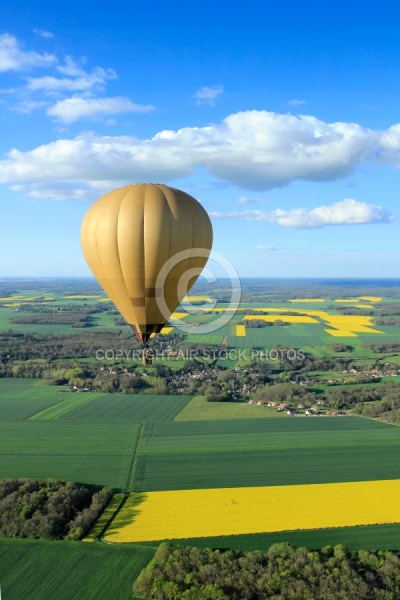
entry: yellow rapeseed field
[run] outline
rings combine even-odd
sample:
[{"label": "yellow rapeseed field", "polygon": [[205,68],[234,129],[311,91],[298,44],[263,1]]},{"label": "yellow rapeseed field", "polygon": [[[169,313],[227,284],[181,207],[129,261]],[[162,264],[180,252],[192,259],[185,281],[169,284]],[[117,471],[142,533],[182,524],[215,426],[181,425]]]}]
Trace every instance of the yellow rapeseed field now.
[{"label": "yellow rapeseed field", "polygon": [[370,302],[382,302],[382,297],[370,296],[360,296],[359,298],[362,300],[366,300]]},{"label": "yellow rapeseed field", "polygon": [[343,329],[337,330],[333,330],[325,329],[325,331],[329,334],[334,337],[358,337],[357,334],[350,331],[344,330]]},{"label": "yellow rapeseed field", "polygon": [[190,314],[186,312],[174,312],[172,315],[173,318],[177,319],[181,319],[188,316]]},{"label": "yellow rapeseed field", "polygon": [[[162,335],[166,335],[170,333],[174,328],[175,327],[165,327],[161,330],[160,334]],[[150,338],[154,338],[156,334],[154,333],[153,332],[150,336]]]},{"label": "yellow rapeseed field", "polygon": [[400,522],[400,480],[382,480],[378,481],[300,485],[151,492],[131,496],[107,533],[106,540],[112,542],[134,542],[268,532],[303,529],[312,529]]},{"label": "yellow rapeseed field", "polygon": [[245,337],[246,335],[246,327],[243,325],[236,325],[236,336],[241,337]]}]

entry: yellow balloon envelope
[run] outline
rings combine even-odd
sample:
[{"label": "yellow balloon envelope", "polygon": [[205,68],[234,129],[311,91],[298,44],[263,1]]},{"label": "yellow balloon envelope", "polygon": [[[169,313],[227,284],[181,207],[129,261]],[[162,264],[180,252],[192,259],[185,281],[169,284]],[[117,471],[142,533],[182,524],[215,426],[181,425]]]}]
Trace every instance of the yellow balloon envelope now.
[{"label": "yellow balloon envelope", "polygon": [[[159,332],[169,317],[192,286],[206,263],[212,246],[212,226],[207,213],[197,200],[182,191],[159,184],[136,184],[119,188],[100,197],[89,209],[82,224],[81,241],[86,260],[95,277],[128,323],[133,327],[142,343],[146,344],[151,334]],[[179,284],[186,280],[186,285]]]}]

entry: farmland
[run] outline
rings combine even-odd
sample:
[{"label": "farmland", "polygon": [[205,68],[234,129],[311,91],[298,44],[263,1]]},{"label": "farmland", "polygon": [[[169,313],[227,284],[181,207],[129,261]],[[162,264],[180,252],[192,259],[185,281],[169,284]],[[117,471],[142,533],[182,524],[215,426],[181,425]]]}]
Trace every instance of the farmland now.
[{"label": "farmland", "polygon": [[192,398],[192,396],[154,395],[134,395],[128,396],[116,395],[110,402],[109,393],[89,404],[85,403],[81,406],[62,415],[60,418],[64,420],[73,420],[84,421],[89,420],[111,422],[125,420],[137,422],[148,421],[168,421],[173,419],[188,403]]},{"label": "farmland", "polygon": [[175,418],[175,421],[206,421],[240,419],[238,420],[248,419],[252,420],[260,418],[280,418],[286,416],[266,406],[252,406],[238,402],[230,402],[216,403],[207,402],[205,396],[196,396],[189,402]]},{"label": "farmland", "polygon": [[138,491],[150,491],[211,488],[243,486],[290,485],[305,483],[322,483],[356,481],[372,481],[376,479],[399,479],[400,446],[351,447],[319,448],[317,454],[314,448],[288,449],[273,451],[268,450],[238,451],[206,453],[185,453],[162,455],[139,455],[135,472],[134,489]]},{"label": "farmland", "polygon": [[4,598],[12,598],[20,600],[36,599],[45,600],[70,600],[79,598],[79,600],[107,600],[114,598],[130,600],[132,592],[132,582],[154,554],[154,550],[150,548],[131,548],[69,542],[50,542],[35,540],[11,540],[0,540],[0,571],[1,591]]},{"label": "farmland", "polygon": [[204,422],[189,423],[181,422],[146,427],[140,442],[134,480],[134,490],[139,491],[150,491],[217,488],[222,487],[287,485],[358,481],[372,481],[376,479],[400,479],[399,461],[400,457],[400,428],[355,417],[347,417],[337,419],[267,419],[208,423]]},{"label": "farmland", "polygon": [[[37,421],[73,420],[105,421],[103,422],[124,421],[142,422],[150,419],[154,421],[171,420],[190,402],[193,396],[153,395],[113,395],[93,392],[79,393],[69,393],[57,388],[34,385],[27,380],[18,380],[0,379],[0,398],[0,407],[5,420],[15,420],[27,418]],[[23,386],[13,386],[14,381],[28,382]]]},{"label": "farmland", "polygon": [[[217,536],[207,537],[197,537],[174,540],[170,540],[171,544],[207,548],[230,549],[247,551],[266,550],[273,544],[288,542],[297,547],[306,547],[312,549],[318,549],[330,545],[343,544],[351,551],[357,551],[361,548],[372,550],[393,550],[399,548],[400,523],[350,527],[342,527],[286,531],[271,533]],[[141,542],[140,545],[148,545],[152,547],[163,540],[157,541]]]},{"label": "farmland", "polygon": [[0,413],[3,421],[10,421],[26,419],[47,408],[59,402],[61,398],[58,390],[41,385],[35,380],[21,379],[0,379]]},{"label": "farmland", "polygon": [[[19,376],[0,378],[0,477],[58,478],[95,486],[111,485],[117,493],[86,540],[95,540],[110,523],[104,535],[107,540],[124,543],[117,547],[97,543],[53,546],[36,542],[17,542],[11,554],[19,572],[25,574],[23,563],[34,565],[28,577],[27,597],[41,576],[40,598],[48,598],[63,577],[69,584],[61,586],[66,598],[74,598],[73,573],[79,583],[82,573],[93,573],[82,586],[80,598],[124,597],[141,566],[147,562],[160,541],[170,539],[203,547],[262,549],[282,540],[314,548],[343,542],[351,548],[399,548],[398,483],[400,479],[400,428],[358,416],[290,416],[276,408],[247,403],[268,382],[269,389],[282,382],[303,392],[299,384],[308,379],[313,383],[304,391],[314,396],[310,404],[325,394],[331,380],[337,380],[336,390],[351,391],[357,382],[357,371],[390,365],[394,377],[400,365],[400,330],[395,317],[374,324],[379,308],[396,313],[396,296],[374,293],[322,293],[320,288],[310,299],[296,293],[285,299],[245,301],[231,321],[215,332],[177,336],[177,328],[168,328],[151,342],[164,353],[149,367],[128,356],[100,361],[95,358],[97,348],[131,349],[134,345],[116,310],[102,293],[54,292],[48,289],[42,302],[37,291],[27,289],[5,303],[13,306],[0,307],[0,329],[15,331],[5,336],[1,367]],[[15,317],[79,310],[102,307],[102,312],[91,312],[91,326],[80,330],[67,324],[11,323]],[[261,352],[280,346],[303,350],[311,363],[306,373],[269,359],[265,370],[251,362],[251,351]],[[176,316],[197,326],[219,316],[227,306],[222,301],[213,309],[196,305],[197,314],[184,315],[185,301]],[[223,349],[226,356],[199,360],[192,368],[179,348],[181,343],[188,348],[200,346]],[[20,597],[19,583],[12,578],[11,568],[6,561],[0,579],[5,600],[8,592]],[[234,396],[224,401],[206,401],[209,388],[227,389],[234,384]],[[99,566],[100,558],[115,587],[105,588]],[[364,345],[383,341],[395,344],[381,353]],[[63,561],[58,579],[47,574],[56,560]],[[118,550],[134,554],[124,562],[132,567],[120,567]],[[42,339],[28,337],[21,347],[25,333],[52,335]],[[24,379],[20,372],[31,367],[34,379]],[[131,494],[116,518],[112,518],[127,493]],[[362,389],[380,389],[380,383],[366,383]],[[125,378],[138,387],[122,389]],[[334,361],[344,361],[345,366],[337,369]],[[354,502],[358,510],[346,511]],[[236,356],[229,351],[246,351]],[[201,292],[194,301],[202,302]]]},{"label": "farmland", "polygon": [[[397,523],[400,519],[400,509],[396,500],[400,491],[400,480],[363,482],[317,485],[290,485],[270,487],[251,487],[206,489],[160,492],[148,492],[137,496],[133,493],[107,532],[106,540],[116,542],[150,541],[160,539],[246,534],[300,529],[304,530],[331,527],[364,525],[382,523]],[[353,499],[357,497],[357,511],[353,505]]]},{"label": "farmland", "polygon": [[0,452],[0,478],[22,477],[44,479],[49,477],[57,479],[74,481],[99,486],[109,486],[119,489],[124,489],[127,482],[133,451],[139,430],[139,425],[124,423],[73,423],[50,421],[0,421],[0,432],[1,443]]}]

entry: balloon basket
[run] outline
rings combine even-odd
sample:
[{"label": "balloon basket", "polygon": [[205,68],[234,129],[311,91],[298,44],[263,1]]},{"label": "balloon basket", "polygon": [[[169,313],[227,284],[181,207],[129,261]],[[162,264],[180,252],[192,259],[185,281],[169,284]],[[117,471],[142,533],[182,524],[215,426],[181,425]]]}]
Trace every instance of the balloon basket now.
[{"label": "balloon basket", "polygon": [[143,350],[142,355],[142,364],[146,366],[152,364],[152,353],[146,346]]}]

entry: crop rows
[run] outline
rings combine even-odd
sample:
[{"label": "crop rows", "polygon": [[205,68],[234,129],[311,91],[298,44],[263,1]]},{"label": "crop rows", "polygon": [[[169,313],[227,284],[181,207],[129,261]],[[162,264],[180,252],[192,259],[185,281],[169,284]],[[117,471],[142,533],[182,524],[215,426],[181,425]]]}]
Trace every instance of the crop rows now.
[{"label": "crop rows", "polygon": [[192,398],[192,396],[174,395],[136,395],[106,394],[97,398],[95,402],[86,403],[60,416],[62,420],[84,421],[88,420],[93,421],[115,422],[116,421],[133,421],[137,422],[152,421],[164,421],[172,420],[186,405]]},{"label": "crop rows", "polygon": [[91,392],[80,393],[58,392],[58,404],[49,407],[42,411],[35,414],[31,419],[32,420],[48,421],[57,420],[76,408],[99,399],[104,396],[104,394]]},{"label": "crop rows", "polygon": [[399,446],[400,440],[399,431],[393,428],[386,431],[376,431],[371,439],[370,431],[353,431],[350,439],[348,431],[316,432],[311,435],[303,432],[292,433],[289,440],[287,433],[271,433],[267,434],[261,433],[256,434],[252,433],[238,435],[234,434],[217,436],[213,435],[172,437],[142,438],[140,448],[140,454],[160,454],[188,452],[226,452],[238,450],[244,451],[251,450],[278,450],[290,448],[319,448],[356,447],[389,446],[387,445]]},{"label": "crop rows", "polygon": [[290,445],[291,435],[301,432],[309,434],[323,432],[348,432],[349,436],[355,431],[375,432],[380,431],[388,432],[398,431],[400,444],[400,430],[396,427],[380,422],[357,417],[333,418],[286,418],[278,421],[242,419],[219,421],[198,421],[182,422],[176,421],[168,423],[150,423],[145,425],[143,434],[144,438],[187,436],[188,437],[210,435],[220,436],[232,434],[237,435],[255,433],[269,434],[274,433],[287,433],[287,441]]},{"label": "crop rows", "polygon": [[[286,531],[270,533],[246,534],[225,536],[201,537],[168,541],[174,545],[194,546],[201,548],[215,548],[240,550],[244,551],[267,550],[274,544],[287,542],[297,547],[306,547],[312,549],[319,549],[325,546],[343,544],[351,551],[357,551],[361,548],[369,550],[392,550],[399,547],[400,523],[390,524],[349,527],[340,527],[293,531]],[[162,540],[147,542],[141,542],[141,546],[148,545],[154,546]]]},{"label": "crop rows", "polygon": [[71,423],[52,421],[19,421],[17,422],[0,423],[0,478],[27,477],[42,479],[53,478],[100,486],[106,485],[124,490],[139,429],[138,425],[127,423]]},{"label": "crop rows", "polygon": [[132,583],[154,554],[154,550],[150,548],[137,548],[115,547],[98,544],[86,544],[70,542],[50,542],[26,540],[0,540],[0,573],[1,591],[4,599],[30,600],[34,599],[47,600],[75,600],[108,600],[113,597],[122,600],[130,600],[132,593]]},{"label": "crop rows", "polygon": [[205,453],[190,453],[159,455],[139,455],[135,472],[134,489],[138,491],[147,491],[214,488],[222,487],[288,485],[353,481],[370,481],[378,479],[400,479],[400,446],[390,446],[338,447],[333,452],[331,448],[320,448],[317,453],[314,448],[289,449],[272,451],[240,451]]}]

